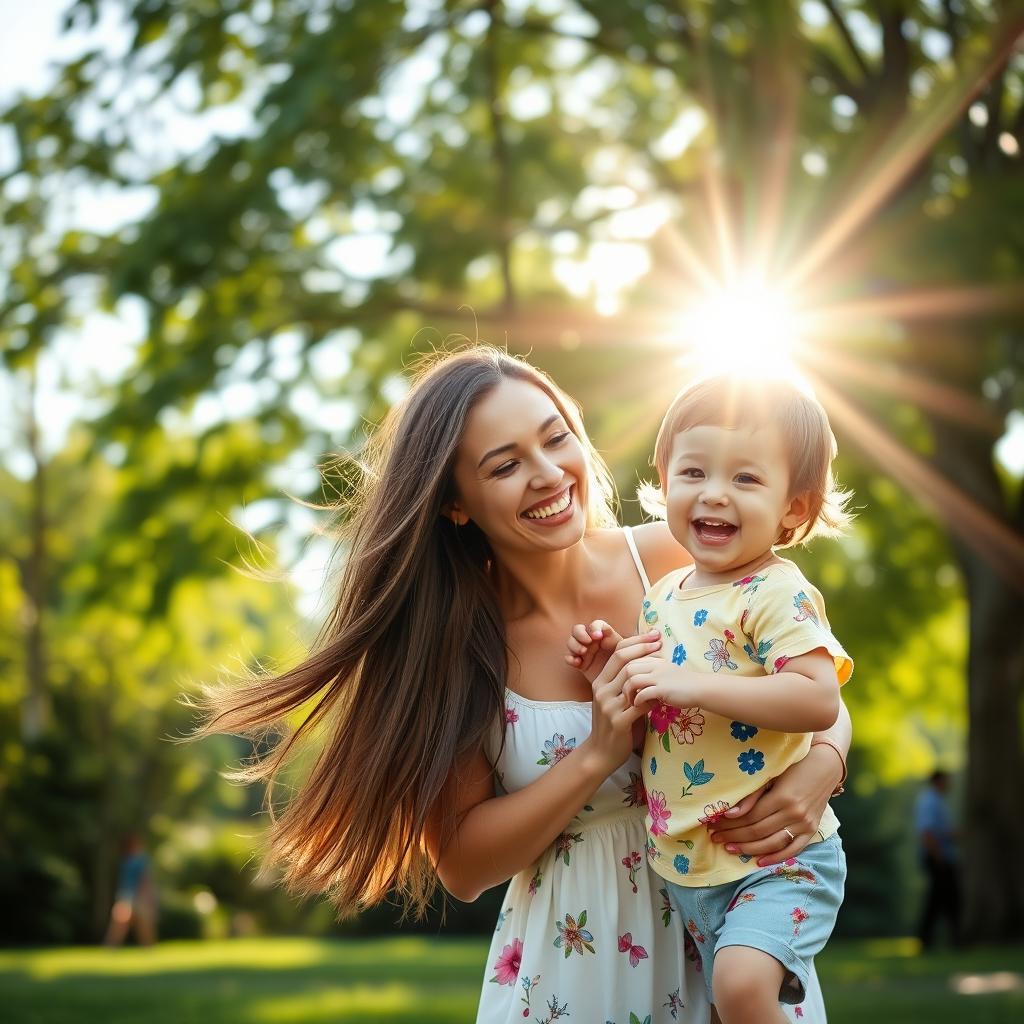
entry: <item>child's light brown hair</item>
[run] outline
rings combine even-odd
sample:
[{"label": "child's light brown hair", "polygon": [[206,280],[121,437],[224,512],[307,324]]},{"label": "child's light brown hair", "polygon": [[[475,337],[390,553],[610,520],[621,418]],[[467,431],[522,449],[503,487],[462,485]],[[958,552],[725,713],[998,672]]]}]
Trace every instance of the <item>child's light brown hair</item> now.
[{"label": "child's light brown hair", "polygon": [[676,434],[693,427],[711,425],[730,429],[775,425],[782,434],[789,461],[789,498],[808,492],[811,497],[808,519],[794,529],[781,529],[774,546],[785,547],[806,542],[817,536],[837,536],[845,530],[853,516],[846,508],[853,494],[838,487],[831,470],[838,449],[825,409],[812,394],[788,380],[769,378],[748,378],[722,375],[703,379],[682,390],[672,402],[662,422],[656,441],[653,463],[659,475],[660,489],[648,483],[642,484],[637,494],[645,511],[664,519],[668,461]]}]

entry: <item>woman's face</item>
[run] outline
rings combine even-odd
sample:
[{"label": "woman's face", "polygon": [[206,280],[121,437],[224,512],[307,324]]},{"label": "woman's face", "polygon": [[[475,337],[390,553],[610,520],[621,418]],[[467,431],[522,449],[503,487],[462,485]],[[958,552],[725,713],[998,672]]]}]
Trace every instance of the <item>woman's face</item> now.
[{"label": "woman's face", "polygon": [[584,449],[550,397],[533,383],[513,378],[504,380],[477,403],[469,417],[455,463],[454,478],[456,498],[451,510],[452,518],[468,517],[485,533],[495,550],[561,550],[581,540],[586,528],[588,471]]}]

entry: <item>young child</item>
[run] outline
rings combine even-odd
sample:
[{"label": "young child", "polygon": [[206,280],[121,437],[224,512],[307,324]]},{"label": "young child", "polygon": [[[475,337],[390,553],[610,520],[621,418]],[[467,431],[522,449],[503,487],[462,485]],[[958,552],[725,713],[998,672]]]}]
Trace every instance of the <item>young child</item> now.
[{"label": "young child", "polygon": [[[694,564],[660,579],[644,596],[639,630],[660,629],[664,641],[659,655],[637,658],[622,670],[626,700],[651,704],[643,762],[648,804],[648,856],[654,870],[663,876],[701,955],[708,991],[723,1024],[785,1022],[779,1002],[800,1003],[813,959],[831,933],[844,889],[845,861],[835,816],[829,807],[804,851],[780,865],[762,868],[749,856],[736,856],[709,838],[709,830],[731,807],[808,753],[812,732],[829,728],[839,714],[839,686],[851,676],[852,661],[830,631],[821,596],[794,565],[773,550],[840,531],[848,519],[844,507],[849,495],[835,489],[831,469],[836,444],[821,404],[789,382],[715,377],[682,391],[668,410],[657,438],[655,461],[662,488],[641,493],[646,506],[663,512],[674,537],[693,555]],[[593,681],[619,639],[604,622],[574,626],[568,658]],[[780,839],[803,838],[779,821]]]}]

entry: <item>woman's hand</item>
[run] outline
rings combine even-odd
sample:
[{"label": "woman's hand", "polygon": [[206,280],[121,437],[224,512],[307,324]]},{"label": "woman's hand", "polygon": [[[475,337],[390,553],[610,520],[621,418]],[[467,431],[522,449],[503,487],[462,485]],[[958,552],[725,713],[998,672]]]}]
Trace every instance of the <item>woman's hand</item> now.
[{"label": "woman's hand", "polygon": [[757,857],[757,866],[769,866],[797,856],[815,836],[818,824],[833,790],[840,781],[842,766],[834,750],[828,744],[817,744],[811,748],[806,756],[770,783],[745,798],[722,817],[710,834],[713,842],[725,844],[727,852]]},{"label": "woman's hand", "polygon": [[605,777],[624,763],[633,751],[633,724],[646,715],[645,706],[635,707],[623,694],[623,688],[628,678],[626,670],[629,663],[638,658],[652,654],[661,647],[661,638],[656,630],[646,634],[621,640],[592,684],[593,697],[591,733],[587,740],[580,744],[579,751]]}]

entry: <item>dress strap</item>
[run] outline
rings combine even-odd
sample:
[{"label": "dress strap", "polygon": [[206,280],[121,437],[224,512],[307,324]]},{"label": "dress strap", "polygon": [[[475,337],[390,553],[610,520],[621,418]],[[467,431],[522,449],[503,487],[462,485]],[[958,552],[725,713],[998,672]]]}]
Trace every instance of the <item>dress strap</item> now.
[{"label": "dress strap", "polygon": [[651,584],[638,551],[631,527],[625,526],[623,531],[626,541],[628,547],[636,568],[646,591],[650,589]]}]

